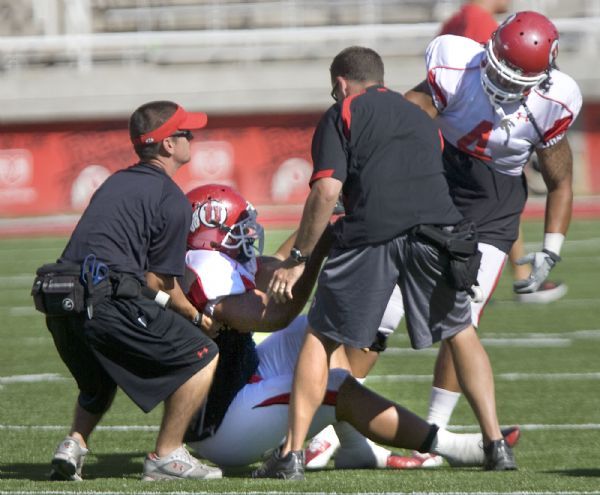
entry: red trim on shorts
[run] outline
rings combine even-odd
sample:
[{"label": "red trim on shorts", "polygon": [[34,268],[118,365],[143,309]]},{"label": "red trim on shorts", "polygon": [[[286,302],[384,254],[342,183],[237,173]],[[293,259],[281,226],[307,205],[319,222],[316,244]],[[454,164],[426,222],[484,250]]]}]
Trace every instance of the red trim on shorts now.
[{"label": "red trim on shorts", "polygon": [[508,255],[505,257],[503,262],[499,269],[489,295],[482,306],[477,319],[477,325],[478,327],[485,308],[490,300],[498,284],[505,265],[508,258]]},{"label": "red trim on shorts", "polygon": [[[277,396],[272,397],[252,407],[254,408],[265,407],[275,405],[289,405],[291,394],[289,393],[285,393]],[[337,391],[327,390],[324,398],[322,404],[324,405],[335,406],[337,402]]]}]

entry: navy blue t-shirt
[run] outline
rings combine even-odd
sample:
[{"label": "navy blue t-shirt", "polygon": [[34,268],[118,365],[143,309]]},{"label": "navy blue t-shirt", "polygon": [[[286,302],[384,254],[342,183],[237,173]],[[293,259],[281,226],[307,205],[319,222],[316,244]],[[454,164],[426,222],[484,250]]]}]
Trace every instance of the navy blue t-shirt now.
[{"label": "navy blue t-shirt", "polygon": [[115,272],[129,273],[143,281],[145,272],[149,271],[165,275],[180,276],[184,274],[187,237],[191,223],[191,205],[177,184],[160,168],[144,163],[138,164],[116,172],[105,181],[95,193],[75,229],[61,257],[64,261],[82,262],[88,254],[93,254]]},{"label": "navy blue t-shirt", "polygon": [[349,97],[331,107],[323,116],[315,131],[312,146],[312,153],[314,170],[310,183],[327,176],[343,181],[342,193],[346,215],[336,222],[335,231],[337,246],[350,247],[387,241],[420,224],[455,225],[462,218],[451,199],[442,164],[441,137],[436,125],[428,115],[401,95],[382,86],[371,86],[363,93]]}]

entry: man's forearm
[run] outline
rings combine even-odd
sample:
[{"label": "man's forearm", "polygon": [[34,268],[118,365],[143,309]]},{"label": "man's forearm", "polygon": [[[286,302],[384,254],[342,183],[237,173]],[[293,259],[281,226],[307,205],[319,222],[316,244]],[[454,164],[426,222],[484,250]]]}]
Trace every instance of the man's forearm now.
[{"label": "man's forearm", "polygon": [[545,216],[545,223],[544,232],[549,233],[558,233],[566,235],[570,223],[572,212],[573,193],[570,186],[566,186],[550,191],[547,196]]},{"label": "man's forearm", "polygon": [[314,183],[305,205],[300,225],[296,239],[295,245],[304,255],[310,255],[321,237],[327,226],[340,192],[342,183],[334,179],[327,178],[318,180]]},{"label": "man's forearm", "polygon": [[147,272],[146,275],[147,286],[155,290],[161,290],[170,295],[170,307],[174,310],[190,320],[194,320],[198,312],[196,308],[192,305],[183,292],[176,278],[152,272]]}]

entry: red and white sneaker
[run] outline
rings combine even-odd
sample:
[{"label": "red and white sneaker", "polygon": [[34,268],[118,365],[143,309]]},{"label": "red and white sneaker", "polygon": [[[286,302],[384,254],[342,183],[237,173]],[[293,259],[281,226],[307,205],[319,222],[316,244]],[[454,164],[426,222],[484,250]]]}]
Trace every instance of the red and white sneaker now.
[{"label": "red and white sneaker", "polygon": [[392,454],[388,457],[387,463],[387,467],[393,469],[408,469],[431,468],[435,468],[441,466],[444,461],[443,457],[441,456],[429,453],[421,453],[417,451],[413,451],[411,456],[400,456]]},{"label": "red and white sneaker", "polygon": [[314,469],[321,469],[325,467],[339,447],[339,443],[335,444],[325,440],[314,437],[308,446],[305,450],[305,468],[309,470]]}]

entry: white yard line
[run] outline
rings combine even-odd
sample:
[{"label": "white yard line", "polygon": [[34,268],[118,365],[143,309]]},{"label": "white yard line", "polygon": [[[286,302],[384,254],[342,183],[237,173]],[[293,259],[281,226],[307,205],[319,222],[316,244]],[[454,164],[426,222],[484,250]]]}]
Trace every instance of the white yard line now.
[{"label": "white yard line", "polygon": [[[552,381],[561,380],[565,381],[588,380],[600,380],[600,372],[574,373],[517,373],[501,373],[495,374],[495,379],[503,381]],[[55,373],[45,373],[41,374],[31,374],[0,377],[0,385],[19,383],[33,383],[65,381],[70,379],[66,377]],[[431,381],[433,375],[429,374],[390,374],[388,375],[370,375],[366,378],[366,382],[370,383],[375,382],[396,382],[400,381],[411,382],[418,382]]]},{"label": "white yard line", "polygon": [[[186,495],[192,493],[195,495],[207,495],[217,493],[216,492],[199,491],[193,488],[187,491],[84,491],[79,489],[71,491],[48,490],[32,491],[0,491],[0,495],[72,495],[75,493],[83,495]],[[474,491],[464,492],[457,491],[435,492],[383,492],[360,492],[364,495],[429,495],[433,494],[440,495],[494,495],[498,494],[503,495],[599,495],[600,491],[527,491],[493,492]],[[295,492],[286,490],[285,492],[277,491],[244,491],[244,495],[277,495],[283,493],[290,495],[322,495],[328,492]],[[234,492],[217,492],[228,495],[232,494],[239,495],[239,491]]]},{"label": "white yard line", "polygon": [[[591,431],[600,430],[600,423],[584,423],[582,424],[522,424],[518,427],[523,431]],[[66,429],[69,425],[20,425],[0,424],[0,431],[27,431],[31,430],[40,431],[61,431]],[[159,427],[154,425],[98,425],[95,430],[106,431],[132,432],[139,431],[146,431],[153,432],[158,431]],[[470,425],[448,425],[449,430],[461,432],[479,432],[479,426],[475,424]]]},{"label": "white yard line", "polygon": [[[600,380],[600,372],[591,372],[587,373],[499,373],[494,375],[495,381],[540,381],[571,380]],[[370,375],[365,379],[365,383],[382,382],[397,382],[401,381],[408,382],[431,382],[433,376],[430,374],[417,375],[419,374],[407,374],[391,375]]]},{"label": "white yard line", "polygon": [[64,381],[68,379],[56,373],[44,373],[42,374],[36,374],[16,375],[10,376],[0,377],[0,385],[16,383],[32,383],[45,382]]}]

